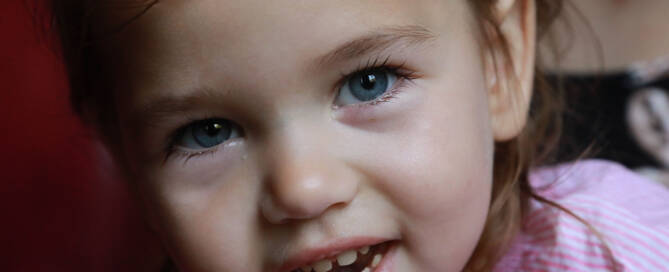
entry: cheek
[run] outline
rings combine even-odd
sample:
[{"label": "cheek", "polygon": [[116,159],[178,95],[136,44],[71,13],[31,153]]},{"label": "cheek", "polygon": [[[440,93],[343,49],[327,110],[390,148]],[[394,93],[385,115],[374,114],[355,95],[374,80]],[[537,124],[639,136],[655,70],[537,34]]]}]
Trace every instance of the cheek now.
[{"label": "cheek", "polygon": [[[254,182],[248,182],[257,178],[246,160],[231,161],[222,154],[215,154],[214,157],[200,159],[194,158],[180,167],[181,162],[165,169],[159,169],[155,166],[145,169],[144,173],[157,173],[140,181],[153,217],[159,231],[165,239],[166,246],[172,256],[178,261],[178,265],[188,271],[243,271],[263,271],[258,260],[262,260],[260,235],[257,199],[258,189],[253,186]],[[212,167],[211,164],[226,165],[224,172],[221,167]]]},{"label": "cheek", "polygon": [[[424,109],[415,113],[413,126],[404,128],[406,142],[395,145],[393,152],[388,153],[396,170],[395,176],[386,178],[399,190],[393,194],[404,200],[420,217],[431,218],[447,209],[465,201],[469,202],[471,197],[484,198],[489,194],[488,188],[491,181],[492,165],[492,141],[485,117],[480,108],[474,103],[442,103],[426,102]],[[428,101],[440,101],[435,98]]]},{"label": "cheek", "polygon": [[439,50],[445,54],[438,59],[445,59],[432,67],[430,71],[441,71],[439,75],[425,79],[422,98],[418,106],[407,114],[405,123],[388,142],[399,139],[404,141],[392,145],[392,150],[383,150],[387,164],[379,167],[384,170],[378,172],[390,199],[404,217],[404,228],[406,233],[408,252],[424,271],[458,271],[466,263],[478,240],[485,223],[491,196],[494,144],[491,128],[487,92],[480,62],[472,61],[479,59],[478,48],[471,39],[462,38],[457,41],[468,41],[472,43],[452,45],[451,50]]},{"label": "cheek", "polygon": [[425,271],[456,271],[465,263],[475,246],[484,225],[490,200],[493,163],[493,138],[490,130],[487,100],[481,78],[473,66],[470,73],[453,74],[439,80],[424,83],[430,86],[421,91],[421,100],[412,111],[397,121],[404,124],[374,136],[377,149],[368,151],[359,163],[371,170],[380,190],[384,192],[401,217],[409,251],[416,263],[421,263]]},{"label": "cheek", "polygon": [[[404,115],[396,117],[384,133],[375,135],[375,139],[383,149],[375,152],[383,153],[384,163],[376,164],[382,170],[378,173],[391,173],[378,180],[388,180],[387,187],[396,190],[389,193],[402,201],[415,212],[415,215],[424,218],[432,218],[451,207],[459,207],[453,212],[459,212],[462,203],[475,202],[487,203],[491,190],[494,143],[491,128],[487,93],[480,63],[472,60],[479,59],[477,45],[473,44],[461,44],[461,48],[446,48],[434,51],[445,53],[434,57],[449,61],[430,62],[430,71],[440,71],[439,75],[432,76],[417,82],[417,88],[408,95],[410,100],[414,101],[410,110],[406,110]],[[463,37],[462,41],[472,41]]]}]

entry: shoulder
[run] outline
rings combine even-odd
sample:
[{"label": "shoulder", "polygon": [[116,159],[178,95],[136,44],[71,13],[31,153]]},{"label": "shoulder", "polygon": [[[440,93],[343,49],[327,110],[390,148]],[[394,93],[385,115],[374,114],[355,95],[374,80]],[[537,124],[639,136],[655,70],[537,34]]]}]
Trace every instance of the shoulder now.
[{"label": "shoulder", "polygon": [[583,216],[615,212],[628,214],[634,218],[642,224],[662,228],[669,229],[669,189],[659,184],[639,175],[616,163],[600,160],[586,160],[581,162],[537,169],[530,174],[530,182],[537,193],[541,196],[565,206],[574,206],[575,209],[588,208],[582,211]]},{"label": "shoulder", "polygon": [[524,221],[521,233],[516,239],[507,255],[497,267],[498,271],[660,271],[669,266],[669,222],[669,192],[663,187],[638,176],[619,165],[602,161],[585,161],[583,162],[542,169],[533,172],[530,178],[532,184],[540,195],[557,204],[564,209],[535,200],[531,200],[531,209]]}]

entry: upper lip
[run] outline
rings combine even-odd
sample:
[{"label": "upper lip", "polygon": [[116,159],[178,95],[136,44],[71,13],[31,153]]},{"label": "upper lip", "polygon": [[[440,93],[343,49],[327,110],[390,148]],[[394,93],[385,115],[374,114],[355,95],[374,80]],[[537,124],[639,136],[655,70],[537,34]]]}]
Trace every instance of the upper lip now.
[{"label": "upper lip", "polygon": [[335,256],[338,254],[349,250],[361,248],[365,246],[370,246],[382,243],[391,240],[386,238],[372,237],[352,237],[337,240],[327,243],[323,246],[315,247],[308,247],[299,251],[286,260],[278,271],[283,272],[288,272],[301,267],[326,258],[330,258]]}]

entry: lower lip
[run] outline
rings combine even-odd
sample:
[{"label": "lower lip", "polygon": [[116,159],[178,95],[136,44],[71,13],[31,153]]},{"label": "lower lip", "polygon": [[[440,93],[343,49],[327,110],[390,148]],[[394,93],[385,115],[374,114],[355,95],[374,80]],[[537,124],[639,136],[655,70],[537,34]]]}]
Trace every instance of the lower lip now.
[{"label": "lower lip", "polygon": [[394,259],[397,252],[398,245],[396,244],[391,246],[391,247],[385,255],[378,267],[372,272],[391,272],[392,269],[394,264]]}]

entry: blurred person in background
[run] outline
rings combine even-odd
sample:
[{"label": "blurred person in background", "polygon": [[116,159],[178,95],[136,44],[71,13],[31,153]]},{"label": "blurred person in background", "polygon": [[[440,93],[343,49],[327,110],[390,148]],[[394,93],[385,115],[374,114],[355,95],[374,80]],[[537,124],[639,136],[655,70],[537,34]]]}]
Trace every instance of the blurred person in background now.
[{"label": "blurred person in background", "polygon": [[600,1],[571,1],[559,23],[555,24],[548,42],[559,44],[557,58],[545,58],[544,69],[553,72],[550,82],[566,93],[564,131],[559,160],[575,159],[567,156],[592,147],[586,155],[617,161],[650,178],[669,186],[669,76],[669,1],[662,0],[629,1],[619,0],[604,0]]}]

